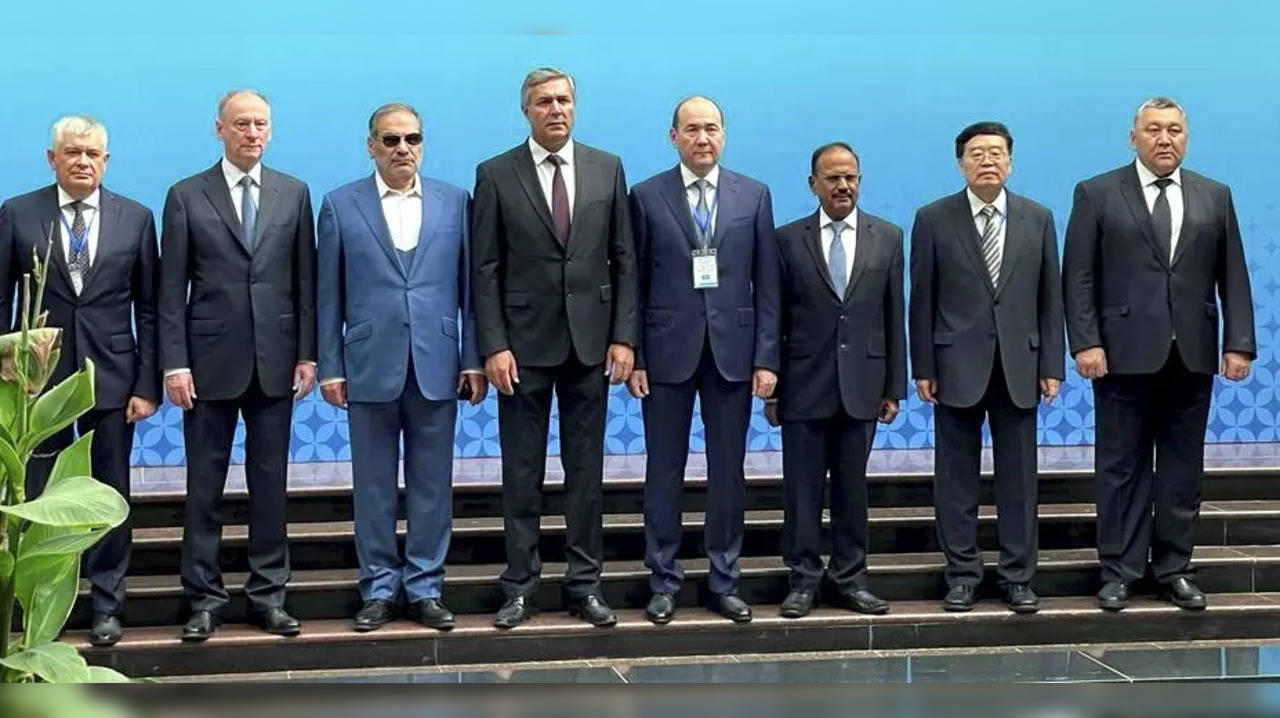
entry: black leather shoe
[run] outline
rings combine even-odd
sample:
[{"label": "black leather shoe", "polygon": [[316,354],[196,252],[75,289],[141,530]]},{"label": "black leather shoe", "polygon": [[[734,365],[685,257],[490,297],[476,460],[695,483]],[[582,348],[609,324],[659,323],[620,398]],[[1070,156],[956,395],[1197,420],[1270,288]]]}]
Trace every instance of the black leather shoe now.
[{"label": "black leather shoe", "polygon": [[390,600],[382,599],[373,599],[365,602],[354,618],[353,629],[357,632],[369,632],[377,629],[394,619],[395,615],[394,603]]},{"label": "black leather shoe", "polygon": [[1164,586],[1166,597],[1180,608],[1187,610],[1202,610],[1206,608],[1207,602],[1205,595],[1191,579],[1180,576]]},{"label": "black leather shoe", "polygon": [[262,611],[251,611],[250,616],[250,623],[261,628],[268,633],[283,636],[293,636],[300,633],[300,622],[281,607],[273,607]]},{"label": "black leather shoe", "polygon": [[1110,581],[1105,583],[1097,595],[1100,608],[1107,611],[1120,611],[1128,607],[1132,593],[1130,588],[1127,584],[1117,581]]},{"label": "black leather shoe", "polygon": [[808,591],[792,590],[779,607],[779,615],[786,618],[799,618],[808,615],[814,606],[814,592]]},{"label": "black leather shoe", "polygon": [[652,622],[659,625],[668,624],[672,619],[676,609],[676,602],[673,594],[665,593],[654,593],[647,605],[645,611],[646,617]]},{"label": "black leather shoe", "polygon": [[890,604],[886,601],[876,596],[868,590],[862,589],[838,593],[831,604],[835,606],[865,614],[876,615],[882,615],[889,612]]},{"label": "black leather shoe", "polygon": [[606,627],[615,625],[617,621],[616,616],[613,611],[600,596],[590,594],[571,603],[568,610],[571,615],[576,616],[597,627]]},{"label": "black leather shoe", "polygon": [[710,610],[737,623],[743,623],[750,622],[752,618],[752,611],[750,606],[741,598],[735,594],[713,594],[708,606]]},{"label": "black leather shoe", "polygon": [[944,610],[950,612],[966,612],[972,609],[977,600],[977,593],[975,585],[961,584],[950,588],[943,601]]},{"label": "black leather shoe", "polygon": [[214,634],[217,628],[221,623],[221,619],[218,615],[206,610],[198,610],[193,612],[190,618],[183,628],[181,637],[183,641],[205,641]]},{"label": "black leather shoe", "polygon": [[406,617],[427,627],[444,631],[451,630],[454,626],[454,615],[436,598],[429,598],[411,602],[406,609]]},{"label": "black leather shoe", "polygon": [[118,616],[107,614],[94,614],[92,626],[88,637],[91,645],[103,647],[115,645],[122,637],[122,625]]},{"label": "black leather shoe", "polygon": [[493,625],[499,628],[512,628],[526,621],[537,613],[537,609],[526,596],[518,596],[507,600],[496,615]]},{"label": "black leather shoe", "polygon": [[1013,613],[1024,614],[1031,614],[1037,612],[1039,608],[1039,598],[1027,584],[1009,584],[1005,590],[1005,602]]}]

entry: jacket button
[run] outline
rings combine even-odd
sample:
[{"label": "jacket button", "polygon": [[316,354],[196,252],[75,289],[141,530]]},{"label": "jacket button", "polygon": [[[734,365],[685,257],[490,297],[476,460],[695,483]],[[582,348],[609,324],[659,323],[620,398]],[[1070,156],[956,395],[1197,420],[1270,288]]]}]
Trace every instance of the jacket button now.
[{"label": "jacket button", "polygon": [[568,291],[566,294],[567,297],[571,297],[573,296],[573,292],[572,291]]},{"label": "jacket button", "polygon": [[995,299],[993,303],[994,306],[999,306],[1000,302],[1000,300],[999,299]]},{"label": "jacket button", "polygon": [[848,347],[847,343],[841,343],[839,348],[843,351],[848,349]]}]

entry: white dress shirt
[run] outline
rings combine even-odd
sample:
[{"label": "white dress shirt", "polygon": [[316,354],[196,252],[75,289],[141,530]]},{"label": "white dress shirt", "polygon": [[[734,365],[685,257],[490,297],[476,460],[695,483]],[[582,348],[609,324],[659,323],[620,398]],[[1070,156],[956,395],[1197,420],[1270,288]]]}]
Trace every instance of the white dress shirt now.
[{"label": "white dress shirt", "polygon": [[[552,153],[540,145],[530,136],[528,143],[532,155],[532,159],[549,209],[553,207],[552,196],[555,165],[546,160]],[[569,214],[572,218],[575,202],[575,181],[574,142],[570,139],[561,149],[554,153],[564,160],[561,170],[567,194]]]},{"label": "white dress shirt", "polygon": [[[857,239],[856,235],[857,217],[858,211],[856,207],[843,221],[846,225],[841,232],[841,242],[845,253],[844,260],[846,281],[851,276],[855,255]],[[819,211],[820,235],[824,264],[829,267],[830,250],[834,239],[834,231],[831,226],[833,221],[820,206]]]},{"label": "white dress shirt", "polygon": [[[87,239],[90,265],[96,259],[100,224],[99,219],[101,204],[101,198],[100,189],[95,189],[83,202],[82,216],[87,228]],[[65,225],[61,229],[63,255],[69,263],[71,257],[71,238],[69,229],[74,225],[75,210],[71,205],[76,201],[59,185],[57,189],[59,205]]]},{"label": "white dress shirt", "polygon": [[375,180],[383,214],[393,245],[397,250],[406,251],[416,248],[421,230],[423,205],[420,184],[416,175],[411,186],[405,190],[397,190],[390,188],[375,170]]},{"label": "white dress shirt", "polygon": [[224,157],[221,164],[223,173],[227,183],[234,209],[238,218],[243,222],[243,215],[241,206],[243,191],[239,185],[246,173],[252,180],[250,191],[255,207],[261,210],[260,198],[261,176],[262,168],[260,162],[254,165],[248,173],[243,172]]},{"label": "white dress shirt", "polygon": [[711,218],[708,232],[708,236],[714,233],[718,214],[718,206],[717,197],[720,171],[718,164],[711,169],[705,177],[700,178],[681,162],[680,169],[691,213],[693,213],[698,204],[699,196],[699,189],[695,183],[700,179],[704,179],[709,185],[706,190],[706,204],[711,214]]},{"label": "white dress shirt", "polygon": [[[1180,166],[1166,177],[1173,182],[1164,190],[1169,205],[1171,217],[1170,262],[1176,250],[1183,222],[1184,210],[1183,194],[1180,171]],[[1159,178],[1138,159],[1135,164],[1148,210],[1153,212],[1155,202],[1159,194],[1159,188],[1154,184]]]},{"label": "white dress shirt", "polygon": [[[1005,247],[1008,213],[1007,215],[1007,194],[1003,188],[991,204],[997,212],[992,216],[992,221],[998,222],[996,241],[998,262],[997,266],[1002,266]],[[987,203],[966,187],[966,193],[970,206],[972,215],[978,235],[981,239],[987,220],[981,213]],[[981,255],[982,248],[979,244],[979,254]],[[985,264],[982,271],[986,271]]]}]

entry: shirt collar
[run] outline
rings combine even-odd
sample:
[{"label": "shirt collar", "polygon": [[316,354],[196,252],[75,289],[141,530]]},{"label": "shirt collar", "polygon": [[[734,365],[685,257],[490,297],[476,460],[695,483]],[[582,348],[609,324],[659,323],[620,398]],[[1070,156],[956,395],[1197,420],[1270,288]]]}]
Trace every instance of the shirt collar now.
[{"label": "shirt collar", "polygon": [[[1153,183],[1160,178],[1139,160],[1135,160],[1135,164],[1141,185],[1145,188]],[[1180,166],[1167,176],[1176,186],[1181,187],[1181,169]]]},{"label": "shirt collar", "polygon": [[[988,203],[983,200],[970,190],[967,186],[965,191],[969,202],[972,216],[976,217]],[[1002,217],[1007,217],[1007,192],[1002,188],[996,199],[991,203]]]},{"label": "shirt collar", "polygon": [[246,174],[252,179],[254,185],[261,187],[261,180],[262,166],[260,162],[255,164],[248,173],[242,171],[232,163],[224,156],[221,163],[223,173],[229,188],[235,188]]},{"label": "shirt collar", "polygon": [[[81,201],[91,209],[96,210],[100,208],[100,187],[96,189],[86,198]],[[64,208],[76,201],[59,185],[57,185],[58,205],[60,208]]]},{"label": "shirt collar", "polygon": [[[856,230],[858,210],[855,206],[852,212],[842,220],[846,224],[845,231],[852,230]],[[821,206],[819,209],[819,224],[820,228],[826,228],[835,221],[830,218]]]},{"label": "shirt collar", "polygon": [[720,169],[718,163],[709,171],[705,177],[700,178],[682,162],[679,164],[683,182],[683,186],[687,189],[695,182],[700,179],[704,179],[708,182],[712,189],[718,188],[719,182]]},{"label": "shirt collar", "polygon": [[384,198],[389,193],[405,196],[412,196],[421,197],[421,190],[417,175],[415,174],[411,187],[406,190],[397,190],[390,188],[377,171],[375,170],[374,176],[379,198]]},{"label": "shirt collar", "polygon": [[[534,166],[537,167],[544,163],[551,152],[539,144],[531,136],[528,140],[528,145],[532,155]],[[565,161],[565,165],[572,167],[574,164],[574,143],[571,138],[556,154]]]}]

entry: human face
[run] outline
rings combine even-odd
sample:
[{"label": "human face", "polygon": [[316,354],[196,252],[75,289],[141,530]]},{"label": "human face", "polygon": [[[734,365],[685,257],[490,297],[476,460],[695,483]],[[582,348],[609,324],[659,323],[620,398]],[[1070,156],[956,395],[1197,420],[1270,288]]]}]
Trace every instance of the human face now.
[{"label": "human face", "polygon": [[70,195],[77,199],[85,199],[94,192],[100,185],[109,157],[100,137],[90,136],[63,136],[54,149],[48,150],[46,154],[50,167],[55,173],[56,182]]},{"label": "human face", "polygon": [[1173,172],[1180,164],[1186,151],[1187,137],[1185,118],[1178,108],[1145,108],[1139,114],[1130,133],[1130,143],[1141,162],[1156,175],[1163,177]]},{"label": "human face", "polygon": [[811,190],[818,199],[827,216],[834,220],[842,220],[854,210],[857,202],[861,177],[858,162],[850,152],[839,147],[827,150],[819,157],[815,173],[809,177],[809,185]]},{"label": "human face", "polygon": [[[367,141],[369,155],[374,161],[379,174],[387,185],[394,189],[403,190],[411,187],[418,172],[422,156],[423,144],[411,145],[408,140],[409,135],[421,135],[421,124],[410,112],[396,111],[387,114],[378,119],[372,136]],[[399,138],[399,142],[391,147],[386,147],[382,138]]]},{"label": "human face", "polygon": [[671,128],[669,135],[672,143],[677,149],[683,164],[699,176],[705,176],[717,163],[724,145],[724,134],[721,115],[714,104],[702,98],[695,98],[684,103],[678,113],[676,127]]},{"label": "human face", "polygon": [[223,143],[225,156],[233,165],[245,172],[260,162],[268,142],[271,138],[270,107],[260,98],[250,93],[242,93],[231,98],[226,104],[215,125],[216,132]]},{"label": "human face", "polygon": [[567,79],[557,78],[532,87],[529,91],[524,112],[529,122],[532,136],[539,145],[551,151],[557,151],[568,142],[575,118],[575,100],[573,91]]},{"label": "human face", "polygon": [[972,136],[965,144],[958,163],[967,185],[975,194],[994,199],[1004,185],[1011,171],[1012,160],[1007,141],[1003,136],[990,134]]}]

